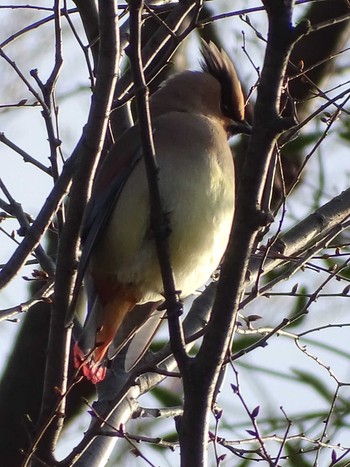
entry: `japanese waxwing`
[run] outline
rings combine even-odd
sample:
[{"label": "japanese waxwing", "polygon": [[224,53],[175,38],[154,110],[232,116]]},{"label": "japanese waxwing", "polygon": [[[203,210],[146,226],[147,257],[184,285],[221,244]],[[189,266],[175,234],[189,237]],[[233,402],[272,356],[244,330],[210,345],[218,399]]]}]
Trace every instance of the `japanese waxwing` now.
[{"label": "japanese waxwing", "polygon": [[[164,211],[168,217],[170,228],[169,240],[170,255],[176,286],[184,299],[206,282],[219,264],[227,246],[234,214],[235,179],[232,154],[228,142],[229,137],[238,133],[249,133],[249,128],[244,119],[244,96],[233,65],[224,51],[219,51],[213,43],[203,43],[201,71],[185,71],[168,78],[150,98],[150,106],[156,157],[159,168],[159,185]],[[111,149],[98,174],[87,210],[85,226],[82,238],[83,246],[78,278],[84,276],[88,299],[88,313],[82,333],[74,348],[74,360],[76,368],[81,367],[84,375],[95,384],[105,378],[106,362],[115,355],[119,333],[123,334],[122,344],[138,332],[139,323],[145,320],[164,301],[162,281],[155,244],[150,225],[149,191],[142,153],[138,124],[125,132]],[[136,316],[136,325],[130,324],[126,337],[121,330],[129,316]]]}]

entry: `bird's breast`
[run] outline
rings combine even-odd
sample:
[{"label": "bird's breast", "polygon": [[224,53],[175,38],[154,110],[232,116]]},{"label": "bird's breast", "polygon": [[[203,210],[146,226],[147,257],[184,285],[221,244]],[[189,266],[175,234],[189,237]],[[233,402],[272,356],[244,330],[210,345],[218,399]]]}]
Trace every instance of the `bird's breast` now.
[{"label": "bird's breast", "polygon": [[[219,263],[226,249],[234,213],[234,172],[231,152],[226,139],[225,131],[219,123],[206,117],[167,114],[154,121],[154,136],[157,160],[159,167],[159,184],[163,206],[170,228],[169,241],[171,260],[177,288],[185,298],[206,282]],[[134,285],[140,302],[160,300],[163,289],[154,240],[150,226],[150,216],[148,186],[143,161],[139,162],[129,177],[109,219],[108,223],[93,252],[90,267],[99,273],[115,279],[118,283]]]}]

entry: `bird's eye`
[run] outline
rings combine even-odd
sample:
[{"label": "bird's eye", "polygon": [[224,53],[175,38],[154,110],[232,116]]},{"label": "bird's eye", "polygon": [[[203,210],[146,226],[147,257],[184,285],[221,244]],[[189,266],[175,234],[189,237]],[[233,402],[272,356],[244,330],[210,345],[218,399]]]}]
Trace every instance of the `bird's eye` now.
[{"label": "bird's eye", "polygon": [[221,105],[221,110],[224,115],[228,117],[230,116],[230,110],[229,106],[225,103],[222,102]]}]

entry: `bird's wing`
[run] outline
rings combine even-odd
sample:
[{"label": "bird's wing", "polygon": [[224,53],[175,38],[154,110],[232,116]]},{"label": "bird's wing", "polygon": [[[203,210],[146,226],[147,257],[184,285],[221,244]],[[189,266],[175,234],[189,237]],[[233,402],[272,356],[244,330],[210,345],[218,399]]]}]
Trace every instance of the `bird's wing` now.
[{"label": "bird's wing", "polygon": [[[83,246],[73,298],[75,304],[85,275],[91,254],[102,230],[116,204],[126,182],[135,167],[142,157],[142,150],[137,127],[131,127],[116,144],[106,158],[102,165],[94,186],[91,199],[86,212],[82,235],[82,242]],[[107,358],[111,360],[127,345],[129,345],[126,355],[125,367],[129,370],[136,365],[147,349],[155,333],[162,322],[164,311],[158,311],[157,307],[163,302],[159,301],[137,306],[127,314],[114,339],[108,350]],[[89,283],[87,288],[88,298],[88,315],[85,320],[84,331],[84,344],[79,340],[83,348],[93,348],[95,343],[96,325],[93,315],[98,315],[98,309],[101,305],[94,289],[93,284]]]},{"label": "bird's wing", "polygon": [[[134,126],[128,130],[112,148],[102,165],[97,177],[93,188],[91,200],[88,204],[83,225],[82,238],[82,252],[78,268],[77,277],[73,293],[70,312],[67,320],[69,323],[74,315],[76,305],[83,280],[93,248],[119,197],[124,185],[130,174],[142,157],[141,145],[138,133],[138,127]],[[91,296],[89,300],[91,303]]]}]

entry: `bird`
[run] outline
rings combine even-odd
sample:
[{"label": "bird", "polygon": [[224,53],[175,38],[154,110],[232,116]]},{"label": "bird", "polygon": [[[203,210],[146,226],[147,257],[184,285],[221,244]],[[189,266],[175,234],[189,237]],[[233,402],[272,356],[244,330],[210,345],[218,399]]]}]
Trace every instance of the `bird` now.
[{"label": "bird", "polygon": [[[250,134],[250,127],[245,118],[245,99],[235,68],[227,54],[213,43],[202,42],[200,71],[186,70],[175,74],[163,82],[150,98],[149,103],[162,206],[169,223],[169,251],[176,287],[182,299],[192,294],[206,283],[221,261],[228,244],[235,208],[235,178],[233,157],[228,140],[231,136],[241,133]],[[101,382],[106,376],[107,362],[140,330],[139,322],[147,321],[164,301],[162,277],[151,227],[149,191],[142,151],[138,121],[114,143],[102,164],[95,181],[87,208],[82,236],[82,249],[77,282],[84,280],[88,299],[88,311],[81,335],[74,345],[74,365],[94,384]],[[122,329],[131,316],[136,317],[136,325],[131,322],[128,332]],[[122,342],[116,351],[118,337]]]}]

